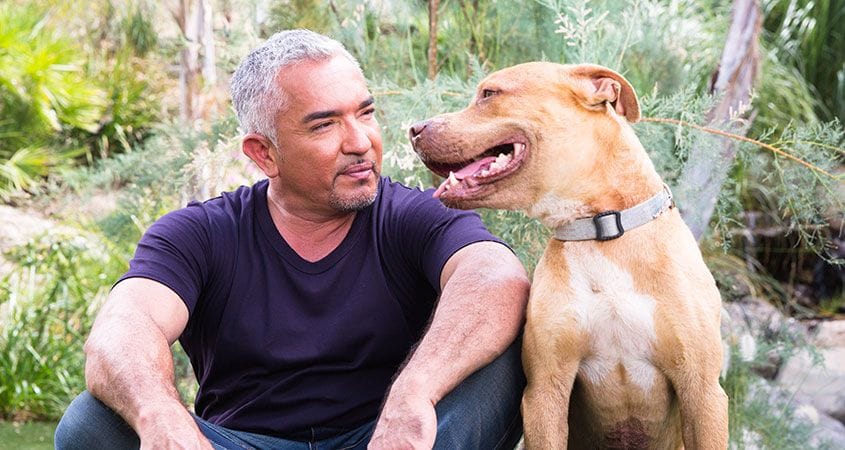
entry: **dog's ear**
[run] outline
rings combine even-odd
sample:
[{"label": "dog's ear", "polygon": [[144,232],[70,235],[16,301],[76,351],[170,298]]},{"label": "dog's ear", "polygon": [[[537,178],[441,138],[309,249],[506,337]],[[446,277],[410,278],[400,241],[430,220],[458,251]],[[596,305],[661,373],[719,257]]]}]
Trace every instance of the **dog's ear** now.
[{"label": "dog's ear", "polygon": [[600,65],[583,64],[574,67],[571,73],[577,81],[584,95],[585,104],[590,107],[602,106],[606,103],[610,103],[618,114],[622,115],[631,123],[637,122],[640,118],[640,110],[637,97],[633,88],[626,79],[614,71]]}]

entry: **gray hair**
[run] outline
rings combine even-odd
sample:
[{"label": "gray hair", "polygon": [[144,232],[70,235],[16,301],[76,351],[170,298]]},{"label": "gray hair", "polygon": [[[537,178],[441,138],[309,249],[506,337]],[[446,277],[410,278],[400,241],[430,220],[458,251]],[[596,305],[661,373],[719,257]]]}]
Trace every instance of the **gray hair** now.
[{"label": "gray hair", "polygon": [[230,86],[233,104],[243,133],[257,133],[269,139],[273,145],[277,145],[275,126],[275,120],[287,101],[286,93],[281,90],[276,83],[279,72],[282,68],[307,60],[316,61],[328,59],[335,55],[343,55],[360,67],[357,61],[343,46],[340,42],[309,30],[297,29],[279,32],[273,35],[244,58],[233,75]]}]

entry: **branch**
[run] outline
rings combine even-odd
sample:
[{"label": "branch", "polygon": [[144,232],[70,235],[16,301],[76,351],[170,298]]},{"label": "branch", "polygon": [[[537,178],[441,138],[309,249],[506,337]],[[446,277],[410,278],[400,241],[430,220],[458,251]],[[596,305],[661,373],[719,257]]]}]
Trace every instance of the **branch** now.
[{"label": "branch", "polygon": [[[808,168],[823,174],[834,179],[838,179],[839,177],[830,173],[823,169],[807,161],[790,154],[783,150],[772,145],[741,135],[720,130],[715,128],[699,125],[676,119],[666,118],[650,118],[646,117],[639,120],[643,122],[662,123],[670,123],[697,129],[711,134],[718,135],[739,141],[751,143],[796,162]],[[845,150],[821,143],[806,141],[800,141],[803,143],[829,148],[845,153]]]}]

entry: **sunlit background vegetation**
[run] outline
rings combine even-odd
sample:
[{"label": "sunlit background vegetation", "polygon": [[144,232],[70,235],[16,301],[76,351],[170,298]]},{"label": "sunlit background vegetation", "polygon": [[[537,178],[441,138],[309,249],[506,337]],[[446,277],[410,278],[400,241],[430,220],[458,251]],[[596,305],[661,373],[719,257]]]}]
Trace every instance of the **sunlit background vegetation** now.
[{"label": "sunlit background vegetation", "polygon": [[[56,421],[73,396],[84,388],[82,344],[96,312],[113,281],[125,270],[139,236],[157,217],[193,198],[206,198],[260,177],[240,154],[237,125],[228,100],[227,81],[242,56],[264,38],[283,28],[306,27],[342,40],[361,63],[376,98],[385,141],[385,174],[412,186],[429,187],[438,181],[418,162],[405,138],[408,126],[416,120],[465,106],[480,78],[499,68],[530,60],[601,63],[623,73],[639,93],[644,116],[707,124],[706,113],[716,100],[707,89],[720,58],[730,19],[731,1],[651,0],[559,1],[439,0],[436,68],[429,67],[429,2],[378,0],[289,1],[201,0],[76,0],[6,0],[0,3],[0,196],[6,205],[41,211],[59,224],[6,252],[0,270],[0,417],[8,422]],[[842,227],[843,124],[845,105],[845,0],[766,0],[761,2],[765,18],[760,44],[762,65],[748,117],[754,118],[747,136],[777,147],[829,173],[829,177],[753,144],[740,144],[701,246],[727,301],[749,290],[797,317],[830,316],[843,313],[841,270],[833,250]],[[790,409],[762,407],[748,390],[749,362],[737,360],[723,380],[731,396],[732,442],[740,449],[743,430],[755,430],[776,448],[805,448],[809,427],[792,421]],[[704,133],[688,127],[645,122],[634,127],[665,179],[673,188],[691,154],[709,149]],[[530,269],[542,251],[549,232],[520,213],[481,211],[488,225],[511,244]],[[178,386],[189,403],[195,388],[186,357],[176,348]],[[797,344],[780,334],[768,345],[791,355]],[[203,21],[196,18],[197,4],[210,11]],[[826,271],[834,273],[832,284],[815,276]]]}]

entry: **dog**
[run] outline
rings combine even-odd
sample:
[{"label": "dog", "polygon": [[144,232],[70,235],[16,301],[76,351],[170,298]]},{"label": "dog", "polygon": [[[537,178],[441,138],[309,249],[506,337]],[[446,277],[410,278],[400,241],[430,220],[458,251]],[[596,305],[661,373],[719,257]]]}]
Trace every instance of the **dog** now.
[{"label": "dog", "polygon": [[719,383],[722,355],[720,332],[721,297],[693,236],[681,218],[670,193],[629,124],[640,119],[639,103],[631,84],[616,72],[598,65],[566,65],[537,62],[513,66],[491,74],[481,82],[470,105],[462,111],[443,114],[410,126],[409,137],[423,164],[446,180],[433,193],[447,206],[465,209],[483,207],[524,211],[555,231],[534,273],[523,340],[523,363],[528,381],[522,400],[525,446],[530,449],[726,449],[728,438],[728,399]]}]

